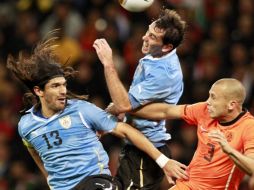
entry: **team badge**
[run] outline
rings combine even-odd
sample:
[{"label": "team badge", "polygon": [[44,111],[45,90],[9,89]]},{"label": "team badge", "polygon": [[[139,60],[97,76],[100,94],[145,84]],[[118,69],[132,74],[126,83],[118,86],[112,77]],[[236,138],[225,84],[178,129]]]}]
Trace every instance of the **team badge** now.
[{"label": "team badge", "polygon": [[225,136],[228,142],[231,142],[233,137],[233,135],[231,131],[226,131]]},{"label": "team badge", "polygon": [[59,122],[63,128],[67,129],[71,127],[71,118],[68,114],[67,116],[65,116],[59,119]]}]

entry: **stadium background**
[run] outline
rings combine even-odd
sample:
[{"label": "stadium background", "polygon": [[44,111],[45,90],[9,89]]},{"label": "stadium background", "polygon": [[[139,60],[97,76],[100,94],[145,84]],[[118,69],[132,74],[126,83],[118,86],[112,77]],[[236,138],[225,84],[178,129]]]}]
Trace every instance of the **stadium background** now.
[{"label": "stadium background", "polygon": [[[210,0],[155,0],[154,4],[147,11],[140,13],[131,13],[122,9],[116,0],[0,0],[0,7],[0,190],[48,190],[47,186],[32,160],[23,146],[17,132],[17,123],[20,116],[19,112],[22,108],[22,93],[26,90],[20,84],[15,81],[5,68],[6,58],[9,53],[16,55],[20,49],[25,49],[24,53],[29,53],[41,37],[54,28],[61,28],[60,32],[59,47],[57,51],[60,60],[64,63],[70,64],[80,71],[80,75],[77,80],[68,82],[70,89],[77,93],[90,95],[90,100],[103,109],[109,104],[110,100],[104,79],[102,67],[97,58],[92,46],[93,42],[96,38],[103,37],[108,40],[114,51],[114,58],[122,81],[129,86],[138,59],[142,57],[140,50],[142,43],[141,39],[146,30],[147,25],[159,14],[162,6],[176,9],[187,22],[188,26],[186,37],[183,43],[178,49],[178,54],[181,60],[185,85],[184,93],[179,103],[190,103],[206,100],[210,86],[215,80],[224,77],[233,77],[242,81],[247,90],[247,97],[245,105],[254,115],[254,45],[253,41],[254,27],[254,0],[222,0],[218,1]],[[173,139],[169,144],[175,159],[187,164],[191,158],[196,145],[196,134],[195,127],[189,126],[180,121],[168,121],[168,131],[172,133]],[[112,153],[119,151],[119,140],[107,135],[103,140],[106,149]],[[247,176],[241,185],[240,190],[247,190]]]}]

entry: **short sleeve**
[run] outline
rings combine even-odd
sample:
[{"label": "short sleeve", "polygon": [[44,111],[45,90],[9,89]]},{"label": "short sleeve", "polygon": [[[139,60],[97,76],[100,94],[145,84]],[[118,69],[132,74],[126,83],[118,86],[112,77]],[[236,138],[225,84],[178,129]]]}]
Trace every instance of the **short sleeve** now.
[{"label": "short sleeve", "polygon": [[129,98],[131,102],[132,106],[133,109],[151,102],[165,100],[165,98],[169,98],[173,101],[169,103],[176,104],[179,99],[181,95],[183,87],[183,85],[182,81],[178,79],[178,74],[180,77],[180,74],[176,72],[177,73],[172,73],[171,76],[169,74],[163,66],[159,66],[161,67],[156,67],[151,71],[149,71],[145,72],[145,79],[135,85],[132,85],[129,91]]},{"label": "short sleeve", "polygon": [[247,155],[250,153],[254,153],[254,119],[250,120],[245,122],[245,126],[242,126],[245,128],[244,131],[242,138],[243,139],[244,147],[244,154]]},{"label": "short sleeve", "polygon": [[193,125],[197,125],[198,123],[199,118],[204,118],[207,112],[207,103],[203,102],[202,103],[198,103],[190,105],[186,105],[183,111],[182,115],[182,119],[183,119],[189,124]]},{"label": "short sleeve", "polygon": [[108,131],[110,132],[111,131],[116,127],[117,122],[117,118],[114,116],[106,112],[100,108],[90,103],[86,102],[84,103],[79,104],[79,111],[83,118],[89,126],[90,127],[95,130]]}]

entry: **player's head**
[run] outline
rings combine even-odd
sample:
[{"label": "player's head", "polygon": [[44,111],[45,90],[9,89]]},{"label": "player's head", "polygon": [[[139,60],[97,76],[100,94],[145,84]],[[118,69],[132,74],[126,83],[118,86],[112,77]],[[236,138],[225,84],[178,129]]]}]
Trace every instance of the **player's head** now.
[{"label": "player's head", "polygon": [[[7,67],[30,91],[30,93],[25,94],[25,103],[29,103],[36,104],[40,102],[42,106],[47,106],[51,109],[57,111],[64,108],[66,100],[67,95],[66,84],[66,78],[75,74],[75,72],[72,68],[68,67],[64,68],[58,61],[54,53],[55,43],[56,37],[49,37],[53,35],[48,35],[48,37],[37,45],[33,52],[30,56],[25,56],[21,51],[17,59],[10,55],[8,57],[7,63]],[[54,30],[51,34],[55,34]]]},{"label": "player's head", "polygon": [[209,92],[209,97],[207,101],[208,105],[208,109],[209,113],[212,118],[217,118],[224,122],[230,121],[242,111],[242,103],[243,105],[245,99],[246,93],[245,89],[241,82],[235,79],[231,78],[225,78],[217,81],[213,84]]},{"label": "player's head", "polygon": [[184,37],[185,29],[186,24],[185,23],[177,13],[173,10],[165,9],[159,17],[159,18],[150,24],[148,29],[146,33],[143,37],[143,40],[142,53],[146,54],[150,54],[155,57],[160,57],[168,53],[173,49],[179,46],[179,45],[182,41]]}]

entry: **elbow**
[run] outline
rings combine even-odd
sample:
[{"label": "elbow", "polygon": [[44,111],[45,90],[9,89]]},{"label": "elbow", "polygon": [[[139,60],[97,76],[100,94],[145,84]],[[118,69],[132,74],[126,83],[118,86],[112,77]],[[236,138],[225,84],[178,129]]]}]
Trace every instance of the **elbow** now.
[{"label": "elbow", "polygon": [[130,112],[132,110],[132,106],[129,104],[124,104],[120,105],[115,105],[117,113],[118,112],[119,113],[123,113]]}]

